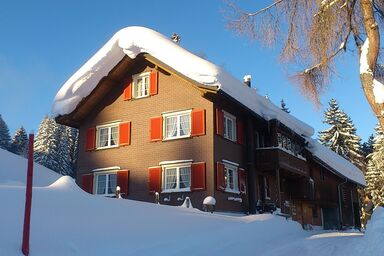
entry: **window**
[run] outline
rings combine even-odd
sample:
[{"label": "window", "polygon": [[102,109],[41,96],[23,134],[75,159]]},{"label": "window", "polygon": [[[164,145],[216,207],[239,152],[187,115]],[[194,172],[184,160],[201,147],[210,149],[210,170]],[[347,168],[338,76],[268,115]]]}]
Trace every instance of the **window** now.
[{"label": "window", "polygon": [[172,113],[168,113],[163,115],[164,129],[164,139],[173,139],[180,138],[189,137],[191,133],[191,110],[187,110],[189,111],[184,111]]},{"label": "window", "polygon": [[238,183],[238,171],[237,167],[229,164],[224,163],[224,173],[225,187],[225,191],[228,192],[239,192]]},{"label": "window", "polygon": [[163,169],[163,183],[162,181],[163,187],[163,192],[175,192],[190,191],[191,177],[191,165],[189,164],[185,164],[183,165],[176,165],[164,166]]},{"label": "window", "polygon": [[236,141],[236,117],[224,111],[223,110],[224,114],[224,137],[232,141]]},{"label": "window", "polygon": [[265,199],[270,199],[270,186],[268,177],[264,176],[264,191]]},{"label": "window", "polygon": [[96,186],[95,191],[96,195],[108,195],[112,196],[115,194],[116,188],[116,172],[111,172],[107,173],[103,172],[104,173],[99,173],[95,174],[96,184]]},{"label": "window", "polygon": [[149,88],[150,82],[149,84],[150,76],[150,72],[146,72],[148,73],[144,73],[133,76],[133,98],[140,98],[149,96]]},{"label": "window", "polygon": [[97,144],[96,144],[98,149],[114,147],[118,146],[119,126],[118,124],[111,124],[109,125],[105,125],[96,127],[97,139]]}]

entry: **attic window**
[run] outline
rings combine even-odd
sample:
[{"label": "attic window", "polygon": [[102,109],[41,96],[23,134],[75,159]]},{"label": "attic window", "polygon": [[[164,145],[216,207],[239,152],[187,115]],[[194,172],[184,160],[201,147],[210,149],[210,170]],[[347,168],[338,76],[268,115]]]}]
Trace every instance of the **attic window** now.
[{"label": "attic window", "polygon": [[132,87],[133,93],[133,98],[141,98],[149,96],[150,76],[150,72],[145,72],[147,73],[138,74],[134,76],[133,77],[133,89]]}]

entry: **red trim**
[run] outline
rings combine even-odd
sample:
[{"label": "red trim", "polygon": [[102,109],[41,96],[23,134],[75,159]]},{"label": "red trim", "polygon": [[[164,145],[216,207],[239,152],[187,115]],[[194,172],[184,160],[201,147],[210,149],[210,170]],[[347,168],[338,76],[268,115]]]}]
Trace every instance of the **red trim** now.
[{"label": "red trim", "polygon": [[191,191],[206,190],[206,178],[205,163],[203,162],[201,163],[195,163],[191,164]]},{"label": "red trim", "polygon": [[225,177],[224,164],[219,162],[217,162],[216,175],[216,189],[220,191],[224,191],[226,186],[225,181]]},{"label": "red trim", "polygon": [[121,170],[117,172],[117,180],[116,185],[119,186],[120,186],[120,192],[124,194],[121,196],[125,198],[128,196],[129,190],[129,171],[127,170]]},{"label": "red trim", "polygon": [[243,194],[247,194],[247,173],[244,169],[240,168],[238,170],[238,183],[239,191]]},{"label": "red trim", "polygon": [[162,171],[161,167],[152,167],[148,169],[148,187],[149,193],[154,194],[152,193],[159,192],[160,192],[161,188],[161,171]]},{"label": "red trim", "polygon": [[192,124],[191,129],[191,136],[196,136],[205,135],[205,109],[200,109],[196,110],[193,110],[191,114],[191,120]]},{"label": "red trim", "polygon": [[242,120],[237,118],[236,120],[237,124],[237,141],[238,143],[243,145],[244,143],[244,124]]},{"label": "red trim", "polygon": [[156,70],[152,70],[151,74],[150,75],[150,95],[154,95],[158,94],[158,71]]},{"label": "red trim", "polygon": [[119,128],[119,146],[123,146],[130,145],[131,141],[131,122],[123,122],[125,123],[120,123]]},{"label": "red trim", "polygon": [[126,84],[126,86],[123,94],[124,100],[128,100],[132,99],[132,77],[130,76],[127,81]]},{"label": "red trim", "polygon": [[96,128],[94,127],[90,128],[89,128],[86,133],[86,145],[85,147],[86,151],[90,151],[95,149],[96,147]]},{"label": "red trim", "polygon": [[93,193],[93,173],[89,173],[91,174],[86,174],[82,175],[82,186],[83,190],[91,194]]},{"label": "red trim", "polygon": [[162,139],[162,118],[161,116],[159,117],[155,117],[150,119],[150,140],[151,142],[156,141],[161,141]]},{"label": "red trim", "polygon": [[224,114],[222,110],[218,108],[216,108],[216,134],[223,136],[224,134]]}]

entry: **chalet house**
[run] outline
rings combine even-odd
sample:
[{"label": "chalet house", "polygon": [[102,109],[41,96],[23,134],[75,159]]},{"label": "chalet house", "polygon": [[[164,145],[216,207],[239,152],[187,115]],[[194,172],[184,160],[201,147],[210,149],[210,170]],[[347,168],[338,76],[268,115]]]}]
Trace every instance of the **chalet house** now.
[{"label": "chalet house", "polygon": [[65,83],[56,96],[52,111],[59,123],[78,128],[80,132],[76,182],[87,192],[102,196],[114,196],[116,186],[120,186],[124,198],[154,203],[156,191],[160,194],[160,204],[181,205],[186,197],[190,197],[193,206],[202,209],[204,197],[213,196],[216,200],[216,210],[256,213],[257,209],[274,205],[284,213],[301,223],[333,228],[359,226],[359,203],[357,189],[365,185],[364,177],[361,171],[344,159],[313,140],[313,128],[281,110],[267,99],[257,94],[255,90],[234,78],[219,67],[194,55],[159,33],[143,27],[127,27],[117,33]]}]

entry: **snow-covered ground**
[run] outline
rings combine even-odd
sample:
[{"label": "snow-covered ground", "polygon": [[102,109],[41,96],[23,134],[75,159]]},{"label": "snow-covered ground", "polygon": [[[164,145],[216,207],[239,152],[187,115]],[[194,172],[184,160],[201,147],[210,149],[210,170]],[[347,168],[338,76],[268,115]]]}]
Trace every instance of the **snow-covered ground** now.
[{"label": "snow-covered ground", "polygon": [[[68,177],[62,177],[41,166],[36,166],[34,179],[35,183],[33,191],[31,230],[30,255],[186,255],[360,255],[384,255],[384,209],[380,208],[376,210],[365,234],[354,231],[342,232],[304,231],[298,223],[274,215],[266,214],[244,216],[233,214],[207,213],[194,209],[166,206],[127,200],[98,197],[85,193]],[[25,190],[23,183],[26,175],[26,160],[0,149],[0,200],[1,204],[0,217],[0,255],[21,255],[21,245]]]}]

